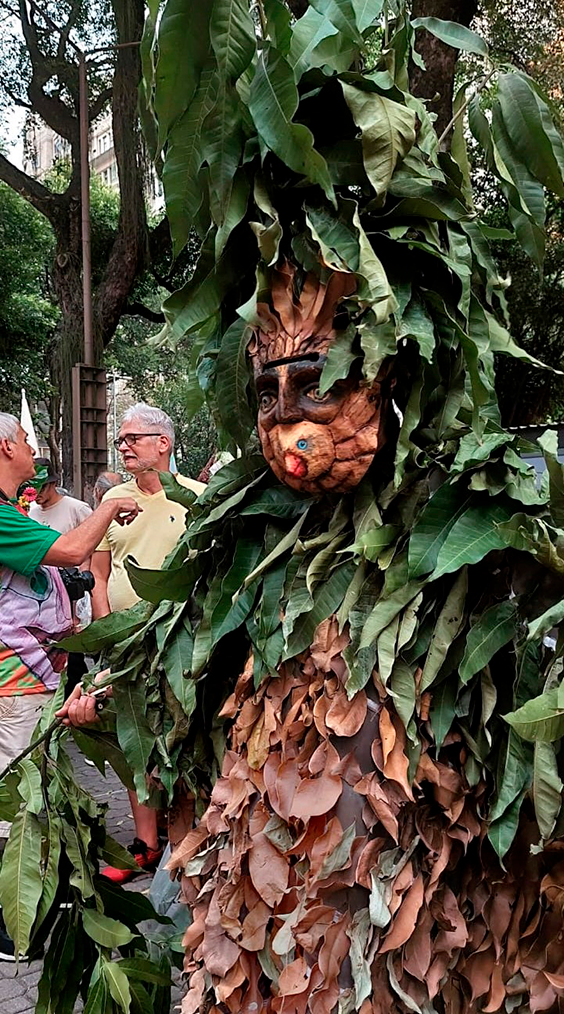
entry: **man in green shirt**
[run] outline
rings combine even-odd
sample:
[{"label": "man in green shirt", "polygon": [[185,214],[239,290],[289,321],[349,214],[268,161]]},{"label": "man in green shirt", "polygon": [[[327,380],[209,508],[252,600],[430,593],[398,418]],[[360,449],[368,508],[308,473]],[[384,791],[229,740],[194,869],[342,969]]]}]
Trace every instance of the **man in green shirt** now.
[{"label": "man in green shirt", "polygon": [[[32,520],[17,504],[16,495],[21,484],[35,475],[33,450],[27,442],[27,436],[15,416],[0,412],[0,772],[28,746],[42,709],[54,694],[67,658],[55,643],[73,630],[72,608],[58,568],[78,567],[95,549],[112,521],[129,525],[141,509],[132,497],[116,498],[104,503],[76,528],[62,535]],[[0,923],[0,959],[13,960],[13,948]]]}]

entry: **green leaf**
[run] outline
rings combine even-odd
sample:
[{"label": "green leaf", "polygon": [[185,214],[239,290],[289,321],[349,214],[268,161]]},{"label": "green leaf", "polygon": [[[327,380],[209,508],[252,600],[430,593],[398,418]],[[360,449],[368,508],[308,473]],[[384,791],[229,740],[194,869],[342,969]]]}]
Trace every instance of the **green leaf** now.
[{"label": "green leaf", "polygon": [[543,452],[549,476],[550,512],[557,526],[564,527],[564,467],[558,459],[558,433],[554,430],[548,430],[537,440]]},{"label": "green leaf", "polygon": [[213,0],[213,12],[209,22],[211,42],[220,73],[233,81],[237,80],[247,68],[253,57],[256,45],[254,25],[249,10],[248,0]]},{"label": "green leaf", "polygon": [[170,986],[171,982],[171,977],[169,971],[165,971],[153,962],[141,957],[134,958],[123,958],[119,963],[121,969],[127,976],[130,981],[137,981],[166,986]]},{"label": "green leaf", "polygon": [[26,808],[33,814],[39,815],[43,809],[44,803],[42,789],[41,775],[39,769],[33,761],[29,758],[25,758],[18,764],[17,771],[20,777],[20,782],[18,788],[19,793],[26,804]]},{"label": "green leaf", "polygon": [[557,602],[538,617],[528,622],[528,631],[527,640],[530,641],[541,638],[554,627],[558,626],[564,619],[564,599]]},{"label": "green leaf", "polygon": [[366,172],[374,190],[378,196],[384,195],[399,160],[405,157],[414,144],[416,137],[414,111],[375,92],[368,92],[341,81],[344,96],[355,123],[360,131]]},{"label": "green leaf", "polygon": [[371,26],[382,10],[383,0],[311,0],[311,6],[321,14],[330,19],[337,29],[345,36],[360,43],[362,42],[361,33]]},{"label": "green leaf", "polygon": [[103,974],[105,978],[112,996],[116,1003],[125,1014],[129,1014],[131,1003],[131,995],[128,978],[120,967],[119,962],[105,962],[103,966]]},{"label": "green leaf", "polygon": [[338,335],[330,347],[320,380],[319,389],[321,395],[326,394],[337,380],[346,379],[349,374],[352,364],[359,356],[359,352],[353,352],[353,344],[356,332],[355,327],[350,327],[345,331]]},{"label": "green leaf", "polygon": [[328,65],[337,73],[346,71],[358,54],[358,44],[339,31],[330,19],[310,6],[293,27],[291,44],[288,56],[288,61],[293,70],[296,84],[306,72],[313,68]]},{"label": "green leaf", "polygon": [[88,991],[86,1004],[84,1008],[84,1014],[107,1014],[108,997],[108,989],[105,979],[100,975],[93,984],[91,981]]},{"label": "green leaf", "polygon": [[247,346],[251,336],[251,330],[245,321],[239,318],[228,328],[223,337],[216,367],[216,396],[218,408],[225,432],[231,436],[239,447],[244,448],[255,423],[249,407],[248,387],[250,378],[246,355]]},{"label": "green leaf", "polygon": [[561,808],[564,785],[559,775],[556,754],[553,744],[537,741],[534,747],[533,782],[533,798],[535,809],[535,814],[541,835],[544,840],[551,838]]},{"label": "green leaf", "polygon": [[179,482],[177,478],[170,472],[159,472],[159,479],[163,488],[166,498],[171,501],[179,504],[189,510],[197,499],[197,493]]},{"label": "green leaf", "polygon": [[449,46],[482,56],[487,56],[489,52],[488,46],[484,39],[473,31],[458,23],[433,17],[421,17],[411,20],[411,26],[416,29],[420,27],[424,28]]},{"label": "green leaf", "polygon": [[435,345],[435,335],[433,322],[418,296],[414,295],[408,304],[402,316],[399,337],[408,337],[413,338],[417,341],[420,353],[428,362],[432,361]]},{"label": "green leaf", "polygon": [[166,676],[175,696],[181,705],[186,717],[190,717],[194,710],[196,703],[196,684],[189,676],[191,667],[193,647],[193,638],[190,632],[186,629],[185,625],[181,625],[177,633],[168,644],[162,656],[162,662]]},{"label": "green leaf", "polygon": [[35,924],[35,932],[39,928],[49,912],[59,889],[59,864],[61,853],[61,830],[62,820],[48,809],[47,814],[47,825],[48,829],[47,840],[47,855],[44,859],[41,898],[38,906]]},{"label": "green leaf", "polygon": [[499,758],[497,783],[497,791],[494,805],[489,817],[492,822],[501,817],[529,785],[531,778],[531,748],[511,729],[507,742],[506,748]]},{"label": "green leaf", "polygon": [[204,124],[217,99],[218,77],[214,65],[209,65],[203,68],[194,98],[182,116],[170,131],[167,146],[162,178],[167,212],[173,243],[173,254],[176,258],[185,246],[203,199],[202,190],[204,183],[199,173],[204,157],[202,134]]},{"label": "green leaf", "polygon": [[290,67],[282,55],[269,46],[260,53],[256,71],[251,87],[249,108],[259,135],[265,145],[286,165],[295,172],[320,185],[329,200],[335,202],[333,187],[325,160],[313,147],[313,136],[308,128],[302,124],[292,122],[298,106],[298,94]]},{"label": "green leaf", "polygon": [[[555,130],[553,136],[549,137],[545,131],[540,114],[538,97],[526,78],[520,74],[507,73],[498,75],[497,84],[499,102],[504,124],[517,156],[543,185],[559,196],[564,196],[564,181],[562,175],[562,166],[564,162],[564,151],[561,140]],[[554,149],[555,142],[558,146],[558,159]]]},{"label": "green leaf", "polygon": [[296,656],[310,644],[315,630],[320,623],[339,608],[354,574],[356,566],[351,560],[335,569],[325,582],[318,586],[314,596],[313,607],[298,617],[291,633],[287,639],[283,655],[283,660]]},{"label": "green leaf", "polygon": [[377,560],[382,550],[392,543],[399,532],[398,526],[392,525],[382,525],[382,526],[371,529],[360,537],[348,551],[361,555],[373,562]]},{"label": "green leaf", "polygon": [[284,486],[279,486],[262,491],[239,511],[241,516],[262,514],[274,516],[280,518],[293,518],[305,512],[313,502],[311,498],[307,497],[300,493]]},{"label": "green leaf", "polygon": [[113,690],[117,717],[117,731],[119,743],[132,770],[139,802],[144,803],[148,796],[146,777],[147,766],[155,741],[155,736],[148,723],[145,712],[146,702],[144,679],[140,678],[134,683],[116,683]]},{"label": "green leaf", "polygon": [[523,790],[522,792],[507,809],[502,816],[492,823],[488,831],[488,837],[501,860],[508,851],[514,840],[519,824],[520,813],[523,799],[527,790]]},{"label": "green leaf", "polygon": [[416,522],[408,545],[409,573],[410,577],[417,577],[434,570],[441,549],[449,533],[459,518],[463,516],[473,502],[473,495],[457,485],[445,483],[435,491]]},{"label": "green leaf", "polygon": [[133,589],[143,600],[157,604],[166,601],[183,602],[189,597],[193,589],[196,567],[189,562],[179,567],[161,570],[155,570],[139,567],[132,556],[128,556],[125,561],[125,567]]},{"label": "green leaf", "polygon": [[553,688],[528,701],[515,711],[509,713],[503,716],[505,720],[519,735],[522,739],[531,742],[539,741],[545,743],[556,742],[564,736],[564,708],[559,706],[558,688]]},{"label": "green leaf", "polygon": [[85,931],[93,940],[101,946],[112,950],[130,943],[134,937],[133,933],[122,923],[106,916],[94,909],[85,908],[82,913],[82,918]]},{"label": "green leaf", "polygon": [[99,856],[109,865],[124,870],[137,870],[138,868],[136,861],[129,851],[108,834],[106,834],[103,846],[98,847]]},{"label": "green leaf", "polygon": [[154,1007],[153,1002],[149,994],[140,981],[133,981],[129,980],[129,986],[131,997],[131,1014],[154,1014]]},{"label": "green leaf", "polygon": [[513,508],[502,502],[495,502],[485,507],[484,503],[471,507],[457,519],[446,538],[438,554],[436,568],[432,575],[433,579],[457,570],[466,563],[471,564],[479,562],[491,551],[503,548],[505,543],[497,531],[497,526],[511,518]]},{"label": "green leaf", "polygon": [[194,274],[181,288],[167,297],[163,304],[163,310],[170,329],[168,337],[173,347],[186,334],[201,326],[215,316],[221,305],[225,293],[240,276],[240,267],[232,256],[229,244],[217,261],[215,255],[215,236],[213,228],[208,234],[201,249]]},{"label": "green leaf", "polygon": [[441,747],[445,737],[451,728],[456,712],[457,693],[458,687],[453,679],[447,678],[433,691],[432,704],[430,711],[430,719],[437,750]]},{"label": "green leaf", "polygon": [[460,630],[464,617],[464,609],[468,586],[468,570],[464,566],[456,577],[438,617],[432,636],[421,679],[421,693],[431,686],[436,678],[446,657],[450,646]]},{"label": "green leaf", "polygon": [[489,607],[471,627],[467,636],[465,652],[459,670],[461,681],[466,684],[473,675],[488,664],[497,651],[514,638],[517,632],[518,616],[516,606],[513,601],[502,601]]},{"label": "green leaf", "polygon": [[79,634],[71,636],[59,642],[59,646],[68,651],[79,651],[89,654],[96,653],[109,646],[124,641],[143,626],[153,611],[152,607],[146,602],[139,602],[128,610],[112,613],[95,621]]},{"label": "green leaf", "polygon": [[8,841],[4,850],[0,872],[0,904],[8,933],[14,942],[16,953],[26,953],[29,944],[31,931],[36,915],[43,887],[41,872],[41,850],[42,828],[37,816],[23,808],[15,815]]},{"label": "green leaf", "polygon": [[[158,59],[155,71],[154,111],[158,124],[158,151],[163,147],[171,126],[176,122],[191,102],[197,87],[201,70],[209,55],[209,22],[212,4],[188,4],[183,0],[168,0],[160,21],[158,43]],[[179,60],[179,53],[183,53],[183,58]]]},{"label": "green leaf", "polygon": [[291,25],[292,17],[289,11],[282,0],[263,0],[264,8],[267,21],[268,35],[275,48],[285,56],[287,56],[291,45],[293,33]]}]

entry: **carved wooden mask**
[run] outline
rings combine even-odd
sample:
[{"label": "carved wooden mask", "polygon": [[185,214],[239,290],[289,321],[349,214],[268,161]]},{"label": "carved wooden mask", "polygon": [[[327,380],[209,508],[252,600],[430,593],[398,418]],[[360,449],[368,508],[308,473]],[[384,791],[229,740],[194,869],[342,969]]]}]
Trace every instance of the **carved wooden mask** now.
[{"label": "carved wooden mask", "polygon": [[346,491],[359,483],[385,441],[384,417],[386,413],[389,366],[385,366],[372,385],[363,381],[359,367],[345,380],[336,382],[326,394],[319,395],[319,382],[329,349],[336,336],[334,320],[339,302],[355,290],[355,277],[347,273],[334,273],[326,285],[313,275],[308,275],[299,298],[294,295],[295,267],[286,264],[275,273],[272,288],[272,305],[258,304],[260,323],[249,346],[252,359],[259,404],[258,427],[263,453],[271,468],[281,481],[298,490],[318,494],[328,491]]}]

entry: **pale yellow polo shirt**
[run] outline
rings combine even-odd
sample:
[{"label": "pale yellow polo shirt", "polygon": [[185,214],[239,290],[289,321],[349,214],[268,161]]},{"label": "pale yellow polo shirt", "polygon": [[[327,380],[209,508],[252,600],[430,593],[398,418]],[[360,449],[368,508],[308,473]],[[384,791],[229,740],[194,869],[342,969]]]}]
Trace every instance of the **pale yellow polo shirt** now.
[{"label": "pale yellow polo shirt", "polygon": [[[173,549],[184,530],[186,509],[180,505],[167,499],[163,490],[153,494],[148,494],[140,490],[133,478],[132,479],[108,490],[102,500],[128,496],[133,497],[143,510],[130,525],[121,526],[114,521],[110,525],[97,550],[111,552],[111,570],[108,585],[108,596],[111,612],[120,611],[133,605],[140,600],[132,587],[125,569],[125,558],[131,554],[142,568],[159,569],[167,555]],[[199,495],[205,488],[204,484],[177,474],[178,482]]]}]

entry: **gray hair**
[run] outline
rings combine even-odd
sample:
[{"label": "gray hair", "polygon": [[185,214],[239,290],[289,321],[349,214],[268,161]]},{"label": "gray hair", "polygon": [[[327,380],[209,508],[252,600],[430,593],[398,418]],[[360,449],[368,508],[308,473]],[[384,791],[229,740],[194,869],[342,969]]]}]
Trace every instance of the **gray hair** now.
[{"label": "gray hair", "polygon": [[12,414],[0,412],[0,440],[5,439],[16,443],[18,437],[20,424],[18,419]]},{"label": "gray hair", "polygon": [[144,424],[153,427],[170,439],[172,448],[174,448],[175,438],[175,432],[173,423],[169,416],[162,410],[141,402],[126,410],[122,419],[122,424],[138,420]]},{"label": "gray hair", "polygon": [[102,495],[110,489],[117,485],[122,484],[124,480],[121,474],[117,473],[102,472],[97,478],[93,488],[94,492],[99,491]]}]

